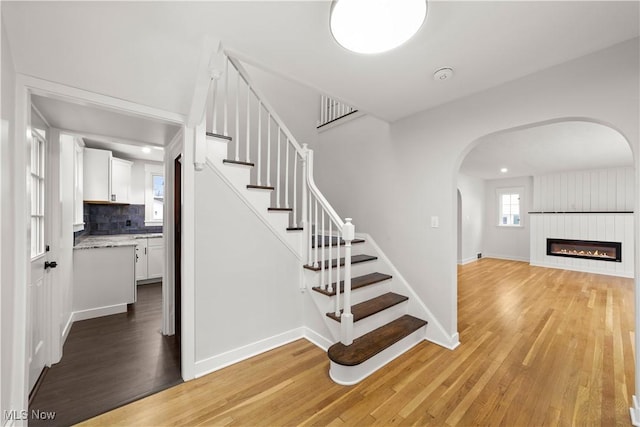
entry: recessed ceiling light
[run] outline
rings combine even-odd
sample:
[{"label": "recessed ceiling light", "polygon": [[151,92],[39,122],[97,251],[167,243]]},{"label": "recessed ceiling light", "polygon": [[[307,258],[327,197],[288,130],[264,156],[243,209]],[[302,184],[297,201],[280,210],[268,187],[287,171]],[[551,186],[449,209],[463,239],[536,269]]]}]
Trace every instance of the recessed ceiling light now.
[{"label": "recessed ceiling light", "polygon": [[163,151],[164,149],[164,147],[162,147],[155,146],[152,148],[156,150]]},{"label": "recessed ceiling light", "polygon": [[419,29],[425,20],[427,9],[427,0],[335,0],[332,4],[330,23],[331,32],[338,43],[347,49],[358,53],[371,54],[384,52],[397,47],[409,40]]},{"label": "recessed ceiling light", "polygon": [[500,169],[500,172],[503,173],[507,173],[508,171],[509,170],[505,167],[504,167]]},{"label": "recessed ceiling light", "polygon": [[147,154],[151,152],[151,149],[148,147],[143,147],[142,150],[143,153],[147,153]]},{"label": "recessed ceiling light", "polygon": [[433,76],[434,80],[439,81],[445,81],[451,79],[453,76],[453,69],[449,67],[445,67],[439,69],[435,71]]}]

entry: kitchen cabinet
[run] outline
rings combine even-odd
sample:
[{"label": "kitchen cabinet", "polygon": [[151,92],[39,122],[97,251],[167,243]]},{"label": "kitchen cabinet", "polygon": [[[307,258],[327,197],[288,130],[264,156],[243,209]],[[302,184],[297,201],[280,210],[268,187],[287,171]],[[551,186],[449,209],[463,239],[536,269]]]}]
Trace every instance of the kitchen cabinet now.
[{"label": "kitchen cabinet", "polygon": [[153,238],[140,238],[136,239],[136,280],[161,279],[163,275],[164,265],[164,251],[163,240],[160,236]]},{"label": "kitchen cabinet", "polygon": [[74,320],[81,320],[126,311],[126,305],[136,301],[136,289],[134,275],[135,267],[134,244],[126,246],[100,247],[81,249],[75,249],[73,253],[73,302]]},{"label": "kitchen cabinet", "polygon": [[84,171],[83,188],[83,194],[84,200],[89,202],[118,203],[129,203],[131,192],[131,168],[133,163],[129,161],[113,157],[111,151],[106,150],[94,149],[85,147],[83,155],[83,167]]}]

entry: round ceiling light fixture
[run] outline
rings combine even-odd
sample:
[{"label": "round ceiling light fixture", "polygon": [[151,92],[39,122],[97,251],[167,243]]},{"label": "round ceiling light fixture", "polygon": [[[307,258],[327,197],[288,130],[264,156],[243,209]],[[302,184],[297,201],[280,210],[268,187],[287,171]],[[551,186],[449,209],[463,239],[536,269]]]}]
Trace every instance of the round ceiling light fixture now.
[{"label": "round ceiling light fixture", "polygon": [[406,42],[419,30],[426,18],[427,6],[426,0],[335,0],[332,4],[330,23],[331,32],[338,43],[345,48],[354,52],[366,54],[372,54],[384,52],[395,48]]},{"label": "round ceiling light fixture", "polygon": [[504,167],[503,166],[500,170],[501,174],[502,172],[503,174],[508,172],[508,168]]}]

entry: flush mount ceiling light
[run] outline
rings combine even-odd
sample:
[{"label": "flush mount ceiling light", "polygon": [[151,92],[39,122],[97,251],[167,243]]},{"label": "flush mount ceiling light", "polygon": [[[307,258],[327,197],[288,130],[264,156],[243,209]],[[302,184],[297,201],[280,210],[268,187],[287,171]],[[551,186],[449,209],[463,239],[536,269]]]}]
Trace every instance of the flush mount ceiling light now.
[{"label": "flush mount ceiling light", "polygon": [[143,153],[147,153],[147,154],[151,152],[151,149],[148,147],[143,147],[142,150]]},{"label": "flush mount ceiling light", "polygon": [[419,29],[425,20],[427,8],[426,0],[335,0],[332,5],[330,24],[332,34],[338,43],[347,49],[358,53],[371,54],[384,52],[399,46],[411,38]]},{"label": "flush mount ceiling light", "polygon": [[500,172],[503,173],[507,173],[508,171],[509,170],[505,167],[504,167],[500,169]]}]

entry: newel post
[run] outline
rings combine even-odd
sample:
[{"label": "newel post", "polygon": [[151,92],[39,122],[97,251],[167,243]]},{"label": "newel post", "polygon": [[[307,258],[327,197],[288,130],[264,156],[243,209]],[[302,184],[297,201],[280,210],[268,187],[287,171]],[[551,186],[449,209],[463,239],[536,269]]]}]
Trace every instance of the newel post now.
[{"label": "newel post", "polygon": [[351,243],[355,236],[355,227],[351,222],[352,218],[345,218],[345,223],[343,227],[343,239],[345,242],[345,257],[344,264],[345,268],[344,275],[344,300],[343,313],[341,317],[341,342],[345,345],[350,345],[353,341],[353,316],[351,312]]}]

